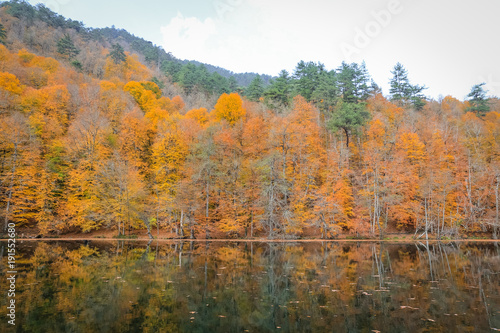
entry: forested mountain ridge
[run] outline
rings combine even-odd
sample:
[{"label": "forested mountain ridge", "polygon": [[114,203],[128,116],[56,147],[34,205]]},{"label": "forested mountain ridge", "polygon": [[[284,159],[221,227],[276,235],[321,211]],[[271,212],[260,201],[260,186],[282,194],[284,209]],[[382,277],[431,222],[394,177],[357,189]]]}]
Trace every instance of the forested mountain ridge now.
[{"label": "forested mountain ridge", "polygon": [[[161,47],[134,35],[123,29],[118,29],[113,26],[104,28],[91,28],[87,27],[81,22],[68,19],[52,11],[43,5],[32,6],[28,3],[23,1],[14,0],[1,2],[0,6],[7,8],[6,12],[15,17],[25,22],[25,28],[29,31],[31,26],[41,29],[49,30],[44,34],[37,35],[43,40],[30,40],[33,36],[34,31],[20,39],[29,47],[38,47],[39,55],[50,56],[52,50],[43,47],[44,39],[58,37],[56,36],[49,36],[52,28],[60,31],[64,31],[74,36],[79,36],[81,40],[78,43],[80,48],[87,49],[94,46],[91,42],[97,43],[104,47],[109,47],[110,45],[118,43],[127,51],[138,55],[141,60],[151,67],[156,67],[162,70],[171,63],[181,65],[192,63],[198,66],[204,66],[209,74],[216,73],[227,79],[233,77],[237,84],[243,87],[247,86],[257,75],[256,73],[236,73],[219,67],[201,63],[197,61],[182,60],[178,59],[169,52],[167,52]],[[262,75],[266,84],[272,77],[268,75]],[[88,60],[82,55],[80,60]],[[19,40],[19,35],[13,37]]]},{"label": "forested mountain ridge", "polygon": [[438,237],[452,237],[476,231],[487,231],[497,235],[499,223],[500,143],[500,104],[497,98],[487,96],[482,84],[475,85],[465,102],[448,96],[439,101],[429,100],[423,95],[424,86],[410,83],[406,70],[400,63],[394,66],[390,95],[384,97],[363,63],[342,64],[330,71],[321,63],[300,61],[292,74],[284,71],[267,85],[262,77],[256,75],[247,88],[239,87],[236,80],[209,73],[207,67],[190,63],[183,65],[170,55],[139,39],[126,40],[127,33],[110,28],[86,30],[83,24],[65,19],[40,6],[35,9],[23,1],[2,2],[0,9],[0,208],[2,220],[37,229],[42,234],[110,228],[122,234],[129,228],[159,227],[171,230],[180,237],[333,237],[342,232],[381,235],[389,229],[433,234]]}]

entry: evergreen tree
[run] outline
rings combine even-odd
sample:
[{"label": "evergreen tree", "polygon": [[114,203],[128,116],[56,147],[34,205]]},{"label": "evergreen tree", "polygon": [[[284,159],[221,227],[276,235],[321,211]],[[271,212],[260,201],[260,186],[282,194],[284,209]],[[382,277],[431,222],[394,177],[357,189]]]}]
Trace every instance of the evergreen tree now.
[{"label": "evergreen tree", "polygon": [[322,112],[326,114],[328,112],[333,110],[333,108],[337,102],[339,94],[339,90],[337,84],[335,71],[324,71],[320,73],[317,87],[315,89],[311,97],[311,99],[318,107]]},{"label": "evergreen tree", "polygon": [[168,61],[163,64],[163,69],[165,73],[169,76],[173,82],[179,82],[180,80],[179,76],[181,71],[183,67],[181,63],[174,61]]},{"label": "evergreen tree", "polygon": [[306,99],[307,101],[311,101],[312,96],[314,91],[317,87],[320,80],[321,73],[325,70],[324,65],[320,63],[316,64],[317,63],[311,62],[305,63],[304,61],[300,61],[297,65],[293,74],[295,95],[300,95]]},{"label": "evergreen tree", "polygon": [[216,86],[212,86],[211,81],[210,79],[211,75],[208,71],[205,65],[201,64],[200,65],[196,67],[195,74],[195,85],[196,85],[202,88],[205,92],[209,93],[216,90]]},{"label": "evergreen tree", "polygon": [[196,85],[197,85],[199,81],[197,73],[197,67],[193,63],[189,63],[185,65],[184,65],[178,74],[179,81],[178,81],[183,88],[186,93],[191,93]]},{"label": "evergreen tree", "polygon": [[57,46],[57,51],[58,53],[67,57],[70,59],[72,59],[81,52],[77,49],[68,33],[66,34],[58,41]]},{"label": "evergreen tree", "polygon": [[365,65],[364,62],[360,65],[356,63],[348,64],[344,62],[337,70],[337,82],[340,94],[344,102],[352,103],[356,103],[364,101],[370,96],[370,89],[368,85],[368,82],[370,78]]},{"label": "evergreen tree", "polygon": [[370,113],[366,109],[365,103],[354,103],[341,101],[337,106],[335,110],[332,114],[328,124],[329,130],[336,131],[342,129],[346,136],[346,146],[349,147],[349,142],[350,134],[354,131],[356,131],[359,127],[363,126],[370,117]]},{"label": "evergreen tree", "polygon": [[238,88],[238,84],[234,76],[230,76],[228,80],[228,85],[230,93],[231,92],[235,92]]},{"label": "evergreen tree", "polygon": [[284,105],[288,105],[289,103],[291,91],[291,78],[286,70],[282,70],[279,75],[275,80],[272,80],[269,86],[265,92],[266,99]]},{"label": "evergreen tree", "polygon": [[391,73],[393,77],[390,82],[390,92],[392,101],[401,101],[409,99],[411,95],[411,86],[409,82],[407,70],[398,62],[395,66]]},{"label": "evergreen tree", "polygon": [[261,77],[257,74],[250,84],[246,90],[246,96],[252,101],[258,101],[263,94],[264,92],[263,81]]},{"label": "evergreen tree", "polygon": [[6,32],[4,27],[0,22],[0,44],[5,44],[6,34]]},{"label": "evergreen tree", "polygon": [[486,95],[486,92],[483,87],[485,84],[483,81],[483,83],[475,85],[471,88],[471,92],[467,96],[469,99],[470,107],[467,108],[467,110],[476,113],[480,117],[484,116],[490,109],[488,102],[489,100]]},{"label": "evergreen tree", "polygon": [[116,43],[112,45],[112,50],[109,54],[108,56],[111,57],[115,64],[119,64],[126,61],[126,56],[124,50],[122,46]]},{"label": "evergreen tree", "polygon": [[233,91],[230,91],[228,79],[227,79],[216,72],[215,72],[211,74],[209,79],[210,83],[210,93],[218,95],[221,95],[225,93],[229,93]]},{"label": "evergreen tree", "polygon": [[411,85],[408,78],[408,74],[406,69],[398,62],[391,73],[393,77],[390,81],[390,87],[391,101],[392,101],[401,106],[405,106],[412,105],[418,110],[422,109],[425,104],[424,97],[421,93],[427,87],[416,85]]}]

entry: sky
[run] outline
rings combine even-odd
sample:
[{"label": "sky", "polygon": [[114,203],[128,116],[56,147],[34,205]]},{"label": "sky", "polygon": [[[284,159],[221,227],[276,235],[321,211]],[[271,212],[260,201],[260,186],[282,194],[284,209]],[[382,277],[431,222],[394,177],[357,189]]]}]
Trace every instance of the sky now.
[{"label": "sky", "polygon": [[387,96],[394,66],[398,61],[407,69],[410,83],[429,87],[423,93],[435,99],[448,95],[464,100],[474,84],[485,82],[488,95],[500,96],[500,0],[310,0],[306,1],[288,0],[150,0],[146,1],[126,0],[29,0],[31,4],[42,3],[65,17],[80,21],[89,27],[105,27],[113,25],[161,46],[177,58],[194,60],[222,67],[235,72],[254,72],[276,76],[283,68],[292,74],[299,60],[321,62],[329,69],[336,69],[343,62],[365,62],[371,76]]}]

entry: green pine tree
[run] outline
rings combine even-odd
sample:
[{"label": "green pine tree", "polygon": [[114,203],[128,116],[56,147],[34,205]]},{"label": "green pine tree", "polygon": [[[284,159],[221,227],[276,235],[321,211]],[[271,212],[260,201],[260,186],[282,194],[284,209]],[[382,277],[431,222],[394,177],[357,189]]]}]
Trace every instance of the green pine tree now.
[{"label": "green pine tree", "polygon": [[324,71],[320,73],[319,77],[319,81],[317,86],[312,94],[311,99],[317,106],[322,113],[326,114],[334,109],[334,107],[338,100],[339,94],[336,78],[336,74],[334,70],[330,71]]},{"label": "green pine tree", "polygon": [[250,84],[246,90],[246,96],[252,101],[257,101],[263,96],[264,92],[264,83],[261,77],[257,74]]},{"label": "green pine tree", "polygon": [[0,44],[5,44],[6,36],[7,38],[6,32],[4,27],[0,22]]},{"label": "green pine tree", "polygon": [[294,95],[300,95],[306,99],[307,101],[311,101],[314,92],[318,85],[320,81],[320,77],[325,70],[324,64],[320,63],[308,62],[300,61],[297,65],[293,74]]},{"label": "green pine tree", "polygon": [[488,104],[489,100],[486,95],[487,91],[485,91],[483,87],[485,84],[483,81],[483,83],[475,85],[471,88],[471,92],[467,96],[469,99],[470,107],[467,108],[467,110],[476,113],[479,117],[483,117],[486,113],[490,111],[490,108]]},{"label": "green pine tree", "polygon": [[111,57],[115,64],[119,64],[126,61],[126,56],[124,50],[122,46],[118,44],[113,44],[112,46],[112,50],[109,54],[108,56]]},{"label": "green pine tree", "polygon": [[276,103],[287,106],[289,104],[292,87],[291,82],[291,78],[286,70],[282,70],[279,74],[278,78],[272,80],[269,86],[265,92],[265,96],[267,101],[272,103]]},{"label": "green pine tree", "polygon": [[346,145],[348,148],[349,144],[350,134],[356,131],[359,127],[363,126],[370,117],[370,113],[367,111],[365,103],[353,103],[341,101],[336,107],[328,123],[329,130],[336,131],[340,129],[343,130],[346,136]]},{"label": "green pine tree", "polygon": [[81,52],[77,49],[68,33],[66,34],[58,41],[57,46],[57,52],[61,54],[62,55],[66,56],[70,59],[72,59]]},{"label": "green pine tree", "polygon": [[408,73],[406,69],[398,62],[391,73],[393,77],[390,81],[390,87],[391,101],[401,106],[406,106],[413,105],[414,109],[421,110],[425,104],[425,99],[421,92],[427,87],[416,85],[411,85],[408,78]]},{"label": "green pine tree", "polygon": [[234,77],[235,76],[230,76],[228,80],[229,91],[231,92],[235,92],[238,88],[238,83]]},{"label": "green pine tree", "polygon": [[337,82],[340,95],[344,102],[353,103],[364,102],[370,95],[370,87],[367,85],[370,78],[364,62],[360,66],[356,63],[348,64],[344,62],[337,70]]}]

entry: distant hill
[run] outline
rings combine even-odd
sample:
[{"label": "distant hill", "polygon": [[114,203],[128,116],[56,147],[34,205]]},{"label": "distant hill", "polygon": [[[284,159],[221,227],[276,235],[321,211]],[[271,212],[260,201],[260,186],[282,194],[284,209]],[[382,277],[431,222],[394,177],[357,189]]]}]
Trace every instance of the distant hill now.
[{"label": "distant hill", "polygon": [[[115,27],[98,28],[86,27],[84,23],[67,18],[52,11],[42,4],[34,6],[24,1],[13,0],[0,2],[0,8],[7,8],[6,12],[16,18],[21,19],[24,26],[37,26],[41,27],[45,25],[52,28],[65,31],[72,31],[72,34],[78,35],[90,47],[89,43],[96,42],[100,44],[104,47],[108,47],[113,44],[119,43],[125,50],[136,54],[152,68],[164,69],[167,63],[172,62],[184,65],[190,63],[197,65],[204,65],[209,73],[217,73],[228,80],[232,76],[240,87],[247,87],[258,74],[256,73],[235,73],[226,69],[192,60],[181,60],[157,45],[140,37],[134,35],[124,29],[119,29]],[[266,85],[273,76],[268,75],[260,75]],[[40,54],[45,55],[50,55],[42,47]]]},{"label": "distant hill", "polygon": [[[220,67],[207,64],[203,63],[193,60],[185,60],[181,62],[185,64],[190,63],[197,65],[204,65],[207,69],[211,73],[215,72],[219,74],[224,77],[228,78],[232,76],[235,78],[239,85],[245,87],[249,85],[253,80],[257,74],[252,72],[239,73],[235,73],[229,70]],[[271,79],[273,79],[273,76],[264,74],[260,74],[261,79],[262,79],[265,85],[269,84]]]}]

